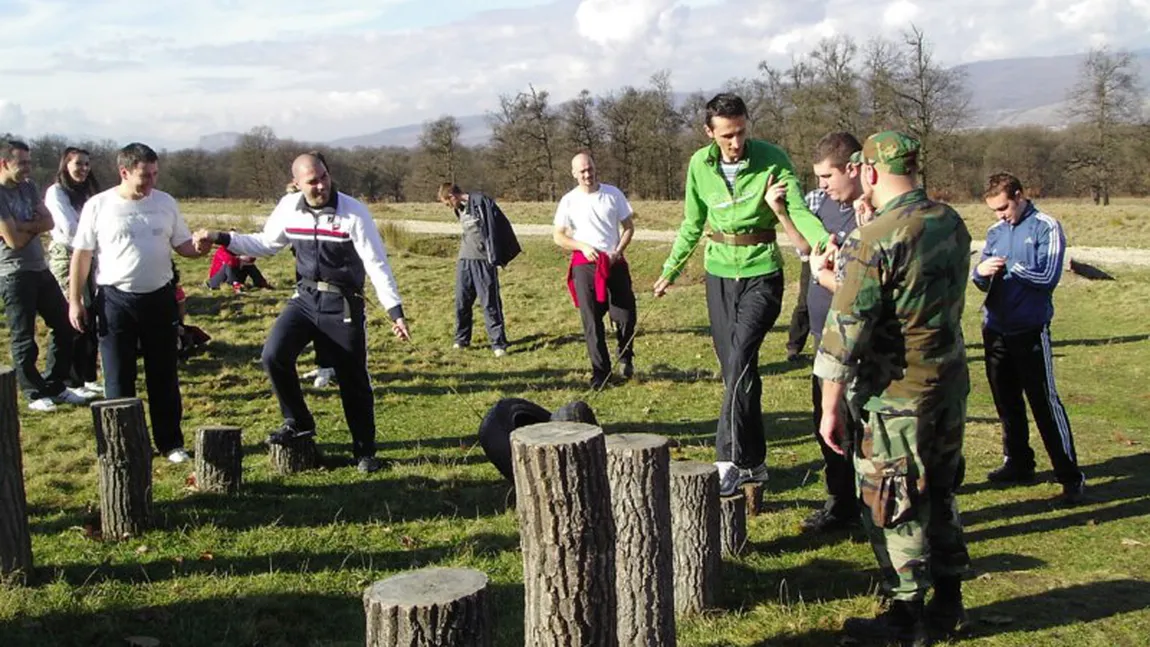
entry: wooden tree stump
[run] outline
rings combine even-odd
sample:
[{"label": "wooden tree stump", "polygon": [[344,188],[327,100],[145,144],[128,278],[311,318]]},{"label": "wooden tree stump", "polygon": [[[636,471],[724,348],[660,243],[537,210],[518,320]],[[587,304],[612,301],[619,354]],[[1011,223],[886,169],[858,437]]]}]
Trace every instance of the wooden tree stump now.
[{"label": "wooden tree stump", "polygon": [[240,427],[226,426],[202,428],[198,430],[195,442],[195,465],[196,485],[201,491],[234,494],[240,490],[242,479],[242,433]]},{"label": "wooden tree stump", "polygon": [[524,570],[526,647],[565,647],[574,646],[616,647],[615,534],[607,472],[604,434],[598,427],[581,423],[549,422],[520,428],[511,434],[513,463]]},{"label": "wooden tree stump", "polygon": [[0,371],[0,576],[16,575],[25,580],[31,573],[33,565],[22,460],[22,453],[17,398],[17,384],[14,371],[9,367],[2,367]]},{"label": "wooden tree stump", "polygon": [[752,481],[745,483],[741,486],[742,491],[745,497],[746,505],[746,518],[756,517],[763,509],[764,483]]},{"label": "wooden tree stump", "polygon": [[723,557],[728,557],[741,555],[745,547],[747,540],[746,497],[741,492],[731,496],[720,498],[721,553]]},{"label": "wooden tree stump", "polygon": [[135,398],[122,398],[96,402],[91,405],[96,438],[101,514],[101,529],[104,539],[119,539],[140,534],[151,526],[152,506],[152,451],[141,399]]},{"label": "wooden tree stump", "polygon": [[398,575],[378,582],[366,589],[363,600],[367,624],[366,647],[491,647],[493,638],[492,612],[487,591],[488,576],[475,570],[454,568],[430,568]]},{"label": "wooden tree stump", "polygon": [[670,462],[668,440],[661,436],[646,434],[615,434],[606,437],[607,466],[616,536],[615,552],[618,641],[620,647],[672,647],[676,644],[673,595],[674,590],[671,547]]},{"label": "wooden tree stump", "polygon": [[288,475],[318,468],[320,463],[320,454],[313,437],[290,441],[287,445],[269,444],[269,459],[276,472],[282,475]]},{"label": "wooden tree stump", "polygon": [[671,463],[670,476],[675,613],[681,615],[698,613],[714,605],[720,582],[721,555],[720,550],[720,524],[718,500],[719,483],[718,472],[713,464],[691,461]]}]

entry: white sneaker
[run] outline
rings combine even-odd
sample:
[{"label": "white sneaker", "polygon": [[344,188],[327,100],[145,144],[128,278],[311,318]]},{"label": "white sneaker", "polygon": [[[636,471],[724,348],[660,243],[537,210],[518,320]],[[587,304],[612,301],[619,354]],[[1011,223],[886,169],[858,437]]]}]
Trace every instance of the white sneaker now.
[{"label": "white sneaker", "polygon": [[180,464],[191,460],[191,457],[185,449],[181,448],[177,448],[167,454],[167,458],[171,463]]},{"label": "white sneaker", "polygon": [[63,403],[75,405],[87,405],[92,397],[86,397],[86,394],[76,389],[66,388],[53,399],[58,403]]},{"label": "white sneaker", "polygon": [[501,358],[507,355],[507,351],[502,348],[498,348],[493,351],[494,357]]},{"label": "white sneaker", "polygon": [[97,382],[92,381],[90,382],[85,382],[82,388],[85,390],[98,396],[103,396],[105,393],[104,386]]},{"label": "white sneaker", "polygon": [[309,380],[313,379],[317,376],[319,369],[314,369],[307,372],[300,376],[302,379]]},{"label": "white sneaker", "polygon": [[714,464],[718,470],[719,476],[719,492],[720,496],[728,496],[733,494],[738,485],[739,470],[733,462],[727,461],[716,461]]},{"label": "white sneaker", "polygon": [[46,397],[31,401],[28,406],[30,410],[42,412],[51,412],[56,410],[56,405],[51,398]]},{"label": "white sneaker", "polygon": [[335,377],[335,372],[333,368],[318,368],[316,372],[316,376],[313,383],[314,387],[319,388],[327,387]]}]

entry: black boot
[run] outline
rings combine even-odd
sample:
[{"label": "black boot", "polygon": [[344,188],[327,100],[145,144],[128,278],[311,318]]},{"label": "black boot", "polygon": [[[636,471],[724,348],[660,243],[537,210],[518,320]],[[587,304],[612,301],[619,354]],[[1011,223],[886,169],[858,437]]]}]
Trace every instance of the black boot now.
[{"label": "black boot", "polygon": [[895,643],[903,647],[926,647],[929,643],[928,637],[923,617],[923,602],[894,600],[885,611],[874,618],[849,618],[844,623],[844,631],[851,637],[862,641],[883,644]]},{"label": "black boot", "polygon": [[925,608],[926,619],[932,633],[944,637],[949,638],[960,633],[965,629],[967,622],[967,617],[963,604],[961,588],[961,578],[954,576],[935,577],[934,590],[934,595]]}]

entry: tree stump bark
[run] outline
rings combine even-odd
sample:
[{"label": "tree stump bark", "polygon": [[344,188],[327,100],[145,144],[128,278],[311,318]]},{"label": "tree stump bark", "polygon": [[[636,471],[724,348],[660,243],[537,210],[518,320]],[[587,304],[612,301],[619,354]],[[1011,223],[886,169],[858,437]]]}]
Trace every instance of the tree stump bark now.
[{"label": "tree stump bark", "polygon": [[33,561],[27,515],[27,507],[22,460],[22,453],[17,398],[17,384],[14,371],[9,367],[3,367],[0,371],[0,576],[17,575],[24,581],[32,573]]},{"label": "tree stump bark", "polygon": [[746,518],[756,517],[763,509],[764,484],[761,482],[748,482],[740,486],[745,497],[746,505]]},{"label": "tree stump bark", "polygon": [[207,427],[199,429],[195,441],[195,465],[196,485],[201,491],[234,494],[240,490],[242,479],[242,433],[240,427],[223,426],[219,427]]},{"label": "tree stump bark", "polygon": [[721,537],[721,553],[723,557],[729,557],[741,555],[745,547],[747,539],[746,498],[744,494],[739,493],[732,496],[720,497]]},{"label": "tree stump bark", "polygon": [[674,585],[674,597],[676,613],[682,615],[698,613],[715,604],[720,581],[721,556],[720,549],[720,524],[718,504],[719,479],[717,470],[713,464],[691,461],[671,463],[670,480]]},{"label": "tree stump bark", "polygon": [[101,531],[104,538],[113,540],[141,534],[151,525],[152,507],[152,452],[141,399],[135,398],[122,398],[96,402],[91,405],[96,438],[101,512]]},{"label": "tree stump bark", "polygon": [[318,468],[320,460],[320,454],[313,437],[290,441],[287,445],[269,444],[269,459],[276,472],[282,475],[288,475]]},{"label": "tree stump bark", "polygon": [[523,427],[512,433],[513,467],[524,569],[526,647],[617,646],[615,579],[615,534],[607,472],[604,434],[600,428],[582,423],[551,422]]},{"label": "tree stump bark", "polygon": [[363,600],[367,624],[366,647],[491,647],[493,638],[492,612],[487,591],[488,576],[475,570],[454,568],[430,568],[398,575],[378,582],[366,589]]},{"label": "tree stump bark", "polygon": [[615,552],[618,641],[620,647],[672,647],[676,644],[673,595],[674,591],[671,542],[670,459],[667,439],[661,436],[646,434],[615,434],[606,437],[607,466],[616,536]]}]

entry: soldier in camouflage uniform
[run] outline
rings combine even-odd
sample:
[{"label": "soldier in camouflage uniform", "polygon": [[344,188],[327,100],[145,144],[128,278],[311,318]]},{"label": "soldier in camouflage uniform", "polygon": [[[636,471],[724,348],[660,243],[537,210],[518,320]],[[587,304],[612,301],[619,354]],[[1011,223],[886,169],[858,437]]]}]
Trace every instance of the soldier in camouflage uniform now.
[{"label": "soldier in camouflage uniform", "polygon": [[[868,512],[863,514],[892,604],[876,619],[849,618],[843,628],[853,636],[918,645],[928,644],[926,620],[943,633],[954,631],[963,620],[960,579],[969,562],[955,496],[964,474],[962,450],[969,379],[961,324],[972,237],[958,214],[948,205],[931,201],[916,183],[918,142],[905,134],[889,131],[872,135],[851,160],[860,164],[866,198],[877,207],[875,221],[853,233],[838,252],[841,284],[834,297],[815,364],[815,374],[824,380],[821,436],[841,454],[841,399],[849,384],[848,402],[865,420],[862,435],[851,444],[860,497]],[[924,614],[924,599],[933,582],[935,593]]]}]

